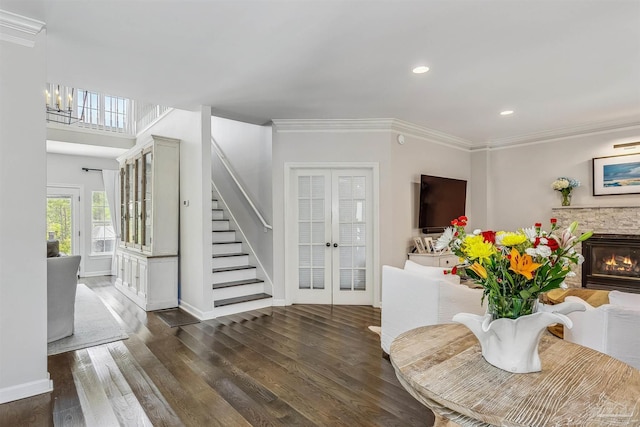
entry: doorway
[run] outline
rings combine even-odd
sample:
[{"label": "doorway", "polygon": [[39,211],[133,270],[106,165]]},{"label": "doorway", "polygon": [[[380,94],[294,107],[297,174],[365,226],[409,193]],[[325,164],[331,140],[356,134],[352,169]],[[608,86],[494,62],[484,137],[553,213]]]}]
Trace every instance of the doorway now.
[{"label": "doorway", "polygon": [[288,288],[291,293],[290,302],[295,303],[349,305],[374,305],[374,232],[377,214],[374,210],[374,174],[371,167],[336,167],[328,168],[296,167],[289,170],[289,204],[287,226],[287,266]]},{"label": "doorway", "polygon": [[[47,186],[47,227],[46,240],[58,240],[60,252],[67,255],[80,255],[82,252],[80,246],[80,187]],[[80,272],[83,272],[83,265],[81,261]]]}]

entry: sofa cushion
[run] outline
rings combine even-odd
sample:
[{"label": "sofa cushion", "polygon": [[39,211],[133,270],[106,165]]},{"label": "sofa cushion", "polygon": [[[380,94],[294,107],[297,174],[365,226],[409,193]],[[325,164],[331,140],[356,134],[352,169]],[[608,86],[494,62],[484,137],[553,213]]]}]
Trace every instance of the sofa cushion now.
[{"label": "sofa cushion", "polygon": [[430,278],[437,279],[441,279],[456,284],[460,284],[460,277],[455,274],[445,274],[445,270],[450,272],[452,269],[440,267],[426,266],[419,264],[410,260],[406,260],[405,263],[404,270],[410,271]]},{"label": "sofa cushion", "polygon": [[609,300],[610,304],[632,309],[640,310],[640,294],[622,292],[618,291],[610,291],[609,294]]}]

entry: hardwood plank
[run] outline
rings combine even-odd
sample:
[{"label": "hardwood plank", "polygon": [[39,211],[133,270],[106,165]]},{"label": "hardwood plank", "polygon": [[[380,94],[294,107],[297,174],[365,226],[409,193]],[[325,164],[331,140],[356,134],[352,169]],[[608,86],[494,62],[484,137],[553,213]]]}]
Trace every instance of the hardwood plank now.
[{"label": "hardwood plank", "polygon": [[75,426],[83,426],[86,424],[84,416],[73,378],[72,369],[72,364],[75,363],[72,353],[63,353],[48,357],[48,368],[54,387],[52,395],[54,404],[53,407],[53,413],[54,425]]},{"label": "hardwood plank", "polygon": [[73,377],[86,423],[91,426],[111,426],[118,425],[118,420],[105,391],[102,387],[98,376],[86,349],[75,351],[74,354],[75,363],[72,369]]},{"label": "hardwood plank", "polygon": [[180,420],[164,397],[146,373],[130,355],[124,344],[120,342],[108,344],[109,350],[115,362],[120,369],[144,410],[153,425],[157,427],[164,426],[177,426],[182,424]]}]

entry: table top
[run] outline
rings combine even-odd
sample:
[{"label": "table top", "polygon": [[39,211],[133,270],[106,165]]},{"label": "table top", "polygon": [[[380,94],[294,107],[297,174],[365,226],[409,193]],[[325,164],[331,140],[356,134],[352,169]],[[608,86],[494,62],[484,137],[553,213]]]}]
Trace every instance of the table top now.
[{"label": "table top", "polygon": [[640,371],[620,361],[591,349],[561,340],[547,333],[542,336],[538,349],[542,364],[542,372],[523,374],[514,374],[490,365],[482,358],[480,346],[476,338],[463,324],[446,324],[416,328],[400,335],[391,345],[390,358],[400,382],[413,396],[431,409],[438,416],[443,416],[463,426],[480,426],[497,425],[522,426],[640,426]]}]

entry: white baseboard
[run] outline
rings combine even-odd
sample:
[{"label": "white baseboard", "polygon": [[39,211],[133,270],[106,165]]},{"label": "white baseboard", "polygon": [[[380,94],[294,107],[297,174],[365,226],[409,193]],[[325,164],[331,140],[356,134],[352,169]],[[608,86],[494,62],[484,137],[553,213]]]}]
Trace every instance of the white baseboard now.
[{"label": "white baseboard", "polygon": [[111,270],[106,270],[108,271],[101,271],[85,272],[80,276],[80,280],[81,279],[85,277],[91,277],[104,276],[108,276],[112,275]]},{"label": "white baseboard", "polygon": [[202,321],[203,320],[208,320],[213,319],[216,317],[213,311],[203,311],[183,301],[179,301],[178,307]]},{"label": "white baseboard", "polygon": [[47,372],[47,378],[45,379],[34,381],[0,389],[0,404],[9,402],[53,391],[53,381],[49,379],[49,375]]},{"label": "white baseboard", "polygon": [[273,299],[272,302],[272,306],[287,306],[286,301],[285,299]]}]

